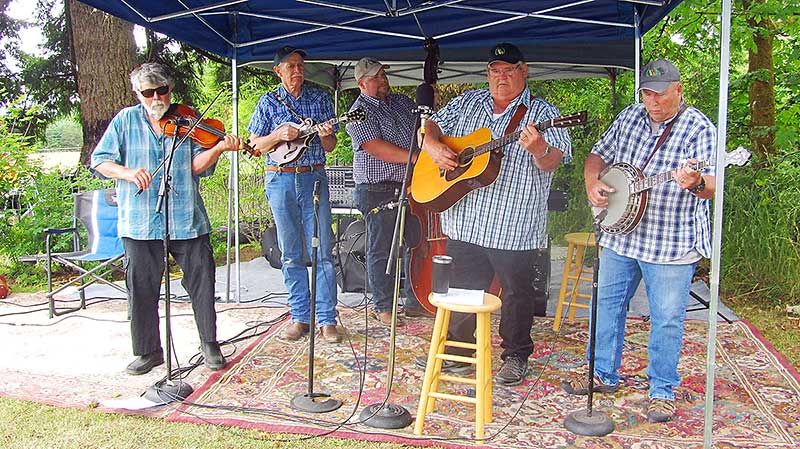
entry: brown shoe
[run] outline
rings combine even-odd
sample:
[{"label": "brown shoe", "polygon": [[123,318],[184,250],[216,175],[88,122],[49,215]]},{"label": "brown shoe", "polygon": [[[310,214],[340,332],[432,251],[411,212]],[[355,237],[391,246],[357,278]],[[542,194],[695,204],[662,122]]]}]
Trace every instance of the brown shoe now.
[{"label": "brown shoe", "polygon": [[293,341],[299,340],[302,337],[308,332],[310,327],[309,324],[297,322],[291,322],[284,330],[281,335],[282,338],[286,340]]},{"label": "brown shoe", "polygon": [[325,325],[320,328],[320,332],[323,340],[329,343],[338,343],[341,341],[341,337],[335,325]]},{"label": "brown shoe", "polygon": [[435,317],[435,314],[422,307],[416,307],[418,308],[405,309],[405,317],[410,318],[419,318],[417,317],[431,318]]},{"label": "brown shoe", "polygon": [[[392,317],[392,313],[390,311],[376,312],[373,311],[372,316],[379,321],[380,324],[386,326],[391,326]],[[402,317],[398,315],[397,318],[397,326],[401,326],[404,325],[404,321]]]}]

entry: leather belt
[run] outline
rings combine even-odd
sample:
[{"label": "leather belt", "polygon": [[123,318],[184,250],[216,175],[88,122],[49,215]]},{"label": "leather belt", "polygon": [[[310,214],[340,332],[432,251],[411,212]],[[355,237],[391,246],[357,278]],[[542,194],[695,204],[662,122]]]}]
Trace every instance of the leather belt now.
[{"label": "leather belt", "polygon": [[267,171],[274,171],[294,173],[303,173],[311,171],[320,170],[324,169],[324,164],[315,164],[317,165],[305,166],[282,167],[280,166],[268,165],[266,168]]}]

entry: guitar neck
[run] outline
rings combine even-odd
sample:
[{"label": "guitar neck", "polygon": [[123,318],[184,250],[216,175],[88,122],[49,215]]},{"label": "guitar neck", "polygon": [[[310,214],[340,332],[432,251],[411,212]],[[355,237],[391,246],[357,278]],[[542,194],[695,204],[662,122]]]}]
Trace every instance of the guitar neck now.
[{"label": "guitar neck", "polygon": [[[673,179],[673,174],[675,170],[671,170],[659,174],[636,181],[632,185],[632,193],[638,193],[649,189]],[[711,161],[705,160],[692,165],[692,169],[696,171],[701,171],[711,164]]]},{"label": "guitar neck", "polygon": [[[518,130],[502,137],[491,141],[477,147],[476,147],[474,155],[477,156],[503,147],[510,143],[514,142],[519,139],[519,137],[523,130]],[[540,133],[554,126],[554,121],[553,119],[537,123],[534,126]]]}]

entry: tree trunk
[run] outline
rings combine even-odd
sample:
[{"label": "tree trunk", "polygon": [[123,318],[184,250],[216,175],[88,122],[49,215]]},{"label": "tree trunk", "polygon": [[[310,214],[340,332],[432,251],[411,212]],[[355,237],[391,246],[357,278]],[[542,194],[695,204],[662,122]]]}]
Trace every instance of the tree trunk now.
[{"label": "tree trunk", "polygon": [[67,9],[68,25],[71,37],[78,95],[80,100],[80,113],[83,126],[84,141],[80,159],[82,165],[88,166],[91,153],[103,134],[109,122],[120,109],[135,103],[136,99],[131,90],[129,76],[135,62],[136,50],[133,34],[133,24],[121,20],[74,0],[68,0],[65,5]]},{"label": "tree trunk", "polygon": [[[751,127],[750,131],[752,150],[765,161],[776,154],[775,141],[776,110],[775,99],[775,88],[773,50],[773,45],[775,26],[769,15],[755,15],[747,14],[747,22],[753,32],[755,49],[749,49],[749,63],[748,72],[752,79],[749,91],[749,101],[751,117],[750,123]],[[752,3],[764,4],[765,0],[755,0],[754,2],[748,1],[743,2],[745,11],[749,10]]]}]

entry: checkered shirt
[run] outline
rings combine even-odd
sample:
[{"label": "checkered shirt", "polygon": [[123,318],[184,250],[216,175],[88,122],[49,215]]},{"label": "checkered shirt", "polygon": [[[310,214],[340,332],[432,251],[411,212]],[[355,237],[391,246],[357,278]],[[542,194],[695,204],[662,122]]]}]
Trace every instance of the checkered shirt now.
[{"label": "checkered shirt", "polygon": [[[489,248],[505,250],[528,250],[547,247],[547,202],[553,172],[543,171],[536,166],[532,155],[514,141],[503,148],[504,153],[498,178],[489,186],[472,191],[442,215],[444,232],[451,238]],[[533,99],[527,87],[497,120],[493,119],[493,101],[488,89],[469,91],[452,100],[432,118],[447,136],[464,136],[482,127],[489,127],[494,138],[502,137],[519,103],[523,103],[529,108],[519,125],[547,120],[560,116],[559,111],[555,106],[539,98]],[[564,163],[571,161],[571,141],[566,129],[550,128],[543,133],[547,142],[564,152]]]},{"label": "checkered shirt", "polygon": [[[675,182],[671,181],[649,189],[646,211],[637,227],[627,235],[603,234],[599,244],[624,256],[652,263],[664,263],[681,259],[694,249],[708,259],[711,250],[710,211],[710,201],[701,199],[682,188]],[[678,118],[667,139],[644,169],[645,176],[652,176],[679,168],[686,159],[710,160],[713,164],[704,170],[703,175],[714,175],[714,164],[716,149],[716,127],[708,117],[695,108],[689,107]],[[592,150],[608,164],[625,162],[641,169],[667,124],[662,123],[656,136],[652,134],[648,115],[643,104],[637,103],[622,111]]]},{"label": "checkered shirt", "polygon": [[346,129],[351,138],[354,152],[353,165],[353,173],[354,181],[359,184],[372,184],[389,181],[402,182],[405,174],[405,164],[385,162],[373,156],[361,147],[364,143],[374,139],[380,139],[405,149],[410,149],[414,132],[415,117],[413,111],[415,105],[408,97],[398,94],[390,93],[384,101],[362,93],[353,104],[350,110],[354,110],[361,106],[366,113],[366,120],[359,122],[352,122],[347,124]]},{"label": "checkered shirt", "polygon": [[[305,82],[298,98],[295,98],[281,85],[274,91],[299,114],[305,118],[310,118],[317,124],[331,119],[335,117],[330,96],[328,93]],[[300,119],[294,116],[284,103],[277,99],[272,92],[268,92],[261,96],[248,126],[248,130],[257,136],[266,136],[286,122],[300,123]],[[302,156],[292,163],[286,164],[286,166],[304,166],[324,164],[326,159],[320,138],[316,134]],[[268,157],[264,157],[267,165],[278,165]],[[338,132],[338,125],[334,125],[334,132]]]},{"label": "checkered shirt", "polygon": [[[143,168],[153,173],[173,144],[173,139],[163,135],[157,138],[151,127],[141,104],[123,109],[114,117],[92,153],[90,166],[93,170],[102,163],[109,161],[130,168]],[[191,159],[206,150],[188,138],[174,153],[171,171],[171,194],[169,198],[170,238],[177,240],[191,239],[211,232],[210,223],[199,190],[199,177],[213,175],[215,165],[197,176],[192,175]],[[137,196],[138,188],[134,183],[123,180],[115,180],[118,204],[118,232],[120,236],[140,240],[162,240],[165,234],[163,213],[156,213],[159,188],[163,174],[161,169],[153,178],[149,187]],[[105,177],[96,171],[97,176]]]}]

